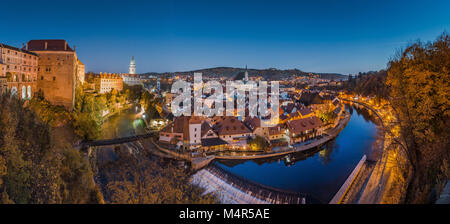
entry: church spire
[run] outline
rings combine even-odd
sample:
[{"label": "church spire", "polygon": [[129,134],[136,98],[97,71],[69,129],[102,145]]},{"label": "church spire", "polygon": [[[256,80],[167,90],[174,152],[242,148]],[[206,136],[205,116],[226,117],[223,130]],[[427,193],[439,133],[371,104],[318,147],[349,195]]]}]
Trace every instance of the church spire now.
[{"label": "church spire", "polygon": [[249,80],[247,66],[246,64],[245,70],[245,74],[244,81],[247,82]]}]

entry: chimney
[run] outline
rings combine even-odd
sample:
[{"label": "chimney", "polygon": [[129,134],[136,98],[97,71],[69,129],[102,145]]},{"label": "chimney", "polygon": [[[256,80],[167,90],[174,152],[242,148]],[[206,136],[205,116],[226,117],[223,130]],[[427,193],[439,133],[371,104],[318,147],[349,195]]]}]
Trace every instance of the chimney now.
[{"label": "chimney", "polygon": [[44,49],[47,50],[48,43],[46,41],[45,44]]},{"label": "chimney", "polygon": [[28,50],[28,43],[26,43],[26,50]]},{"label": "chimney", "polygon": [[67,42],[65,42],[64,49],[66,52],[67,48]]}]

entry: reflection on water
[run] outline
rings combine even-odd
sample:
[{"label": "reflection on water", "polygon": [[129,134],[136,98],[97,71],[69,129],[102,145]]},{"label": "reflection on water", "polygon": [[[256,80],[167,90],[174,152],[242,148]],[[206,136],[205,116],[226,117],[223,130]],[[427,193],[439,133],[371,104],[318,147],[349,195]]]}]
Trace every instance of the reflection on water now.
[{"label": "reflection on water", "polygon": [[134,106],[129,109],[127,109],[111,116],[102,124],[102,139],[109,139],[121,137],[125,137],[132,136],[138,134],[145,134],[145,123],[140,114],[140,110]]},{"label": "reflection on water", "polygon": [[371,111],[355,106],[346,106],[346,110],[352,114],[351,118],[347,125],[337,138],[320,147],[309,151],[305,153],[297,153],[277,158],[253,160],[251,161],[217,161],[216,164],[237,175],[268,186],[310,194],[324,203],[329,202],[334,195],[345,181],[364,154],[368,154],[375,140],[376,134],[376,126],[373,120]]}]

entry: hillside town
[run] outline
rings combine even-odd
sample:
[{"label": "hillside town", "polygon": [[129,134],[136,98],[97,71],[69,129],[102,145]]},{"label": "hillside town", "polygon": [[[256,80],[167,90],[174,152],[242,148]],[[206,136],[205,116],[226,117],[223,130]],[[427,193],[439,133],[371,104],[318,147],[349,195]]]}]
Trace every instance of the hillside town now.
[{"label": "hillside town", "polygon": [[[172,100],[178,95],[171,92],[169,88],[174,80],[192,80],[191,76],[182,76],[174,74],[170,77],[158,76],[141,76],[136,73],[136,64],[133,56],[130,61],[129,73],[101,73],[86,72],[86,67],[78,57],[75,45],[72,48],[66,40],[31,40],[19,48],[0,43],[0,64],[1,68],[0,85],[0,92],[15,95],[26,101],[31,99],[39,94],[52,104],[63,106],[69,111],[73,110],[75,101],[75,89],[80,85],[86,94],[105,94],[114,91],[123,91],[124,85],[131,86],[141,86],[159,100],[157,106],[159,118],[163,118],[165,126],[160,126],[158,141],[160,145],[165,147],[189,152],[240,151],[269,151],[273,148],[289,147],[310,142],[323,136],[325,131],[336,127],[341,119],[344,109],[335,91],[325,91],[314,89],[314,87],[326,85],[336,86],[341,84],[341,80],[336,81],[322,79],[317,75],[297,76],[293,79],[280,80],[280,115],[278,123],[272,127],[263,127],[259,116],[250,117],[247,109],[246,116],[227,117],[223,116],[206,117],[196,116],[188,117],[184,116],[174,117],[170,110]],[[245,83],[249,81],[261,81],[266,80],[257,74],[249,75],[248,69],[243,69],[233,77],[228,77],[205,76],[206,81],[212,80],[218,81],[224,85],[227,80],[240,79]],[[298,89],[295,85],[305,85],[305,89]],[[148,124],[154,124],[149,116]]]}]

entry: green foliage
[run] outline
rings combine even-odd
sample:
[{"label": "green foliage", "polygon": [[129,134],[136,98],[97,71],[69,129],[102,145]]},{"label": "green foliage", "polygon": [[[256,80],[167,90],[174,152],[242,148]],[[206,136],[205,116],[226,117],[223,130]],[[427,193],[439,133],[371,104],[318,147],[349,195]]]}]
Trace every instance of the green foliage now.
[{"label": "green foliage", "polygon": [[143,107],[147,116],[147,120],[156,119],[161,118],[156,108],[156,107],[158,103],[158,99],[152,94],[147,91],[145,91],[142,95],[140,102],[140,103]]},{"label": "green foliage", "polygon": [[331,111],[319,111],[318,117],[326,124],[331,123],[336,119],[336,114]]},{"label": "green foliage", "polygon": [[138,102],[145,91],[142,85],[136,85],[130,86],[124,83],[123,94],[128,101],[133,102]]},{"label": "green foliage", "polygon": [[76,96],[74,109],[73,114],[74,120],[73,124],[75,131],[75,133],[84,139],[89,140],[93,140],[99,138],[101,134],[101,125],[103,121],[103,111],[107,110],[108,106],[106,96],[102,95],[84,94],[83,90],[79,84],[76,90]]},{"label": "green foliage", "polygon": [[30,107],[24,107],[22,101],[14,97],[0,96],[0,203],[80,203],[101,202],[101,200],[94,197],[96,190],[93,181],[92,172],[87,164],[87,160],[68,144],[66,147],[58,148],[54,147],[54,140],[51,136],[52,129],[49,123],[55,119],[49,119],[45,122],[31,109],[38,108],[44,118],[54,117],[57,115],[51,115],[47,107],[40,105],[37,101]]},{"label": "green foliage", "polygon": [[268,144],[264,137],[258,136],[256,136],[256,137],[248,142],[248,144],[251,150],[259,151],[261,150],[265,150],[268,146]]},{"label": "green foliage", "polygon": [[56,106],[51,104],[46,100],[42,98],[36,97],[37,98],[33,98],[30,102],[30,107],[37,113],[44,123],[48,123],[49,124],[53,127],[55,127],[63,125],[72,120],[71,114],[62,106]]}]

